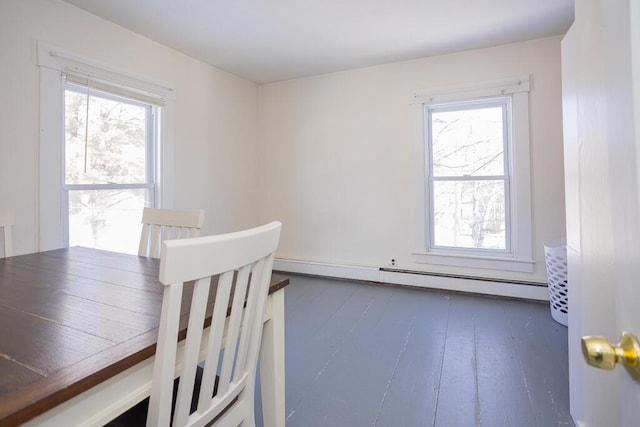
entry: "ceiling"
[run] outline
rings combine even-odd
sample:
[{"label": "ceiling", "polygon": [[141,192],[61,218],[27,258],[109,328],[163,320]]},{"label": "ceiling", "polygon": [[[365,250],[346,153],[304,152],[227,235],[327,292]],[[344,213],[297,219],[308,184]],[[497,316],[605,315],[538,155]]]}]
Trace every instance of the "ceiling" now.
[{"label": "ceiling", "polygon": [[64,0],[67,2],[155,41],[224,70],[258,83],[272,82],[447,53],[522,41],[565,33],[573,21],[574,0],[269,0]]}]

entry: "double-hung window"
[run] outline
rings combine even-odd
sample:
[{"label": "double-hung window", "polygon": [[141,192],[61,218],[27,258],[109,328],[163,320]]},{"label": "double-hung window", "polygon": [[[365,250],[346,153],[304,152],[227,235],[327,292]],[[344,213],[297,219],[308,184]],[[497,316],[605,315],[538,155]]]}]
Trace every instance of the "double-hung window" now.
[{"label": "double-hung window", "polygon": [[161,107],[155,103],[133,93],[73,75],[67,75],[64,89],[65,94],[64,127],[65,131],[63,199],[67,242],[68,246],[84,246],[123,252],[136,253],[140,231],[140,219],[144,207],[155,207],[156,194],[158,190],[156,151],[160,144],[159,133]]},{"label": "double-hung window", "polygon": [[415,261],[435,264],[522,271],[532,271],[531,247],[530,177],[528,137],[528,78],[509,82],[495,82],[478,86],[448,89],[415,95],[416,126],[420,126],[419,141],[421,152],[420,178],[416,227],[418,231],[414,252]]},{"label": "double-hung window", "polygon": [[501,253],[510,251],[510,214],[509,191],[510,163],[508,159],[509,138],[510,98],[501,97],[465,102],[425,106],[425,120],[427,128],[426,146],[428,155],[427,174],[429,201],[429,247],[436,249],[451,249],[461,251],[482,251],[488,253]]},{"label": "double-hung window", "polygon": [[48,250],[73,245],[79,245],[124,252],[136,253],[140,234],[142,210],[146,206],[173,206],[173,155],[174,89],[165,82],[155,81],[143,76],[83,57],[56,47],[38,43],[37,60],[40,73],[40,162],[39,185],[39,250]]}]

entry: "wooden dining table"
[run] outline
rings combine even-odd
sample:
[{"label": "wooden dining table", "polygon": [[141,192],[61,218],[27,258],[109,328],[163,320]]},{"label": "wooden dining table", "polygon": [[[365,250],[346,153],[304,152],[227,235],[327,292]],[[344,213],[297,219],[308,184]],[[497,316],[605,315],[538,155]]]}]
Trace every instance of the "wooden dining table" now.
[{"label": "wooden dining table", "polygon": [[[163,288],[158,280],[159,260],[155,259],[80,247],[74,247],[0,259],[0,426],[31,425],[69,426],[74,425],[102,425],[149,395]],[[273,274],[264,317],[263,337],[260,356],[260,375],[264,426],[284,426],[284,288],[290,282],[283,276]],[[190,299],[187,294],[183,299],[183,318],[188,312]],[[184,337],[185,323],[180,336]]]}]

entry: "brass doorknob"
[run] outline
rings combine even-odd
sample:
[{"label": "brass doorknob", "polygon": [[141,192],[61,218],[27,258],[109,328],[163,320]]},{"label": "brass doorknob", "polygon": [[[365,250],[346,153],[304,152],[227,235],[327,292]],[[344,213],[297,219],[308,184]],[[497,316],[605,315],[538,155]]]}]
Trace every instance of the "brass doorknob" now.
[{"label": "brass doorknob", "polygon": [[640,344],[635,336],[628,332],[622,332],[618,345],[612,345],[605,337],[597,336],[586,336],[582,338],[582,351],[586,362],[592,366],[603,369],[613,369],[617,363],[623,364],[635,380],[640,381]]}]

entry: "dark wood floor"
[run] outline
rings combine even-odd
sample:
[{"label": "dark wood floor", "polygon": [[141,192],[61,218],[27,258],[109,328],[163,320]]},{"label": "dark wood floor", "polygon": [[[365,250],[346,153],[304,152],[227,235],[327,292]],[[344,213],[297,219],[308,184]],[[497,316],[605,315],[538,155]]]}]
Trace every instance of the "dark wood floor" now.
[{"label": "dark wood floor", "polygon": [[569,413],[567,345],[567,329],[551,320],[548,304],[324,279],[291,276],[291,284],[286,290],[286,427],[343,426],[542,426],[573,425]]}]

